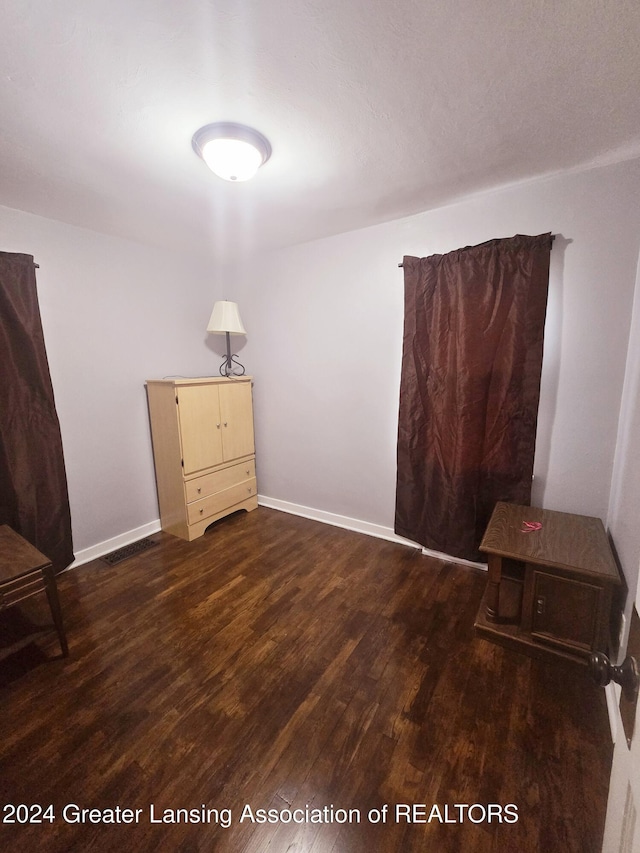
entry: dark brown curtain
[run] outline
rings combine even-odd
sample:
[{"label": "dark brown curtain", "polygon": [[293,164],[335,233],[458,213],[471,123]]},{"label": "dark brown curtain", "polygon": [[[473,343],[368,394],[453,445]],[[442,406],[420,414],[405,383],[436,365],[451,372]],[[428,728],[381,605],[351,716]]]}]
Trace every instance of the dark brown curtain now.
[{"label": "dark brown curtain", "polygon": [[70,513],[61,437],[46,353],[37,296],[34,259],[29,255],[0,252],[0,524],[8,524],[49,558],[58,572],[73,562]]},{"label": "dark brown curtain", "polygon": [[528,505],[530,501],[548,285],[551,234],[533,237],[520,235],[421,259],[404,257],[405,319],[399,417],[395,532],[428,548],[469,560],[483,559],[477,549],[495,503],[500,500]]}]

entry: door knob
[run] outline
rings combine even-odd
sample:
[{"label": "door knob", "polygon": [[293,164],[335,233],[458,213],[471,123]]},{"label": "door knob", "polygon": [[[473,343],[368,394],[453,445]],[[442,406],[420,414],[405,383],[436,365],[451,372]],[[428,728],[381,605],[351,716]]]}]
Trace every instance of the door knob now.
[{"label": "door knob", "polygon": [[640,681],[640,675],[636,659],[628,655],[620,666],[615,666],[604,653],[596,652],[591,655],[589,661],[590,672],[595,682],[600,686],[606,686],[612,681],[621,685],[625,698],[632,702],[637,698]]}]

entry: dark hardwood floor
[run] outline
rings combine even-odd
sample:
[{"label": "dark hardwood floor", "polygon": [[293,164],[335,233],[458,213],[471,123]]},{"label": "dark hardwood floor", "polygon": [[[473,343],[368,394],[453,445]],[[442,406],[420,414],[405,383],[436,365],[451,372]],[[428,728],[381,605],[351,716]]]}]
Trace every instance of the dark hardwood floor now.
[{"label": "dark hardwood floor", "polygon": [[[4,820],[12,814],[3,804],[53,806],[42,823],[0,824],[0,849],[7,851],[137,851],[248,853],[331,853],[432,851],[436,853],[599,853],[601,846],[611,753],[604,697],[578,665],[536,661],[474,637],[473,622],[486,582],[485,573],[428,559],[415,550],[266,509],[224,519],[191,544],[160,533],[157,547],[110,568],[100,560],[60,576],[59,586],[71,656],[62,659],[53,632],[0,662],[0,790]],[[184,817],[177,809],[211,810],[206,823],[162,823],[162,819]],[[46,603],[32,599],[24,618],[47,620]],[[261,809],[276,809],[278,823],[255,823]],[[285,822],[293,809],[312,810],[304,823]],[[105,823],[139,809],[136,823]],[[78,809],[102,809],[77,823]],[[508,803],[517,806],[517,823],[510,820]]]}]

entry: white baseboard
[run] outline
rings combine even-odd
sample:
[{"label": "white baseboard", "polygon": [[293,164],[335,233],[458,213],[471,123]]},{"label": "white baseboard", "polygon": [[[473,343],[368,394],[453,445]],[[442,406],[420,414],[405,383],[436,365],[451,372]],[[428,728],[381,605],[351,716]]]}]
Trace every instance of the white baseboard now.
[{"label": "white baseboard", "polygon": [[463,560],[438,552],[426,549],[417,543],[399,536],[389,527],[379,525],[313,508],[259,495],[258,500],[259,505],[307,518],[338,527],[378,538],[417,549],[421,549],[423,555],[476,568],[487,569],[484,564]]},{"label": "white baseboard", "polygon": [[[417,549],[421,549],[422,554],[437,559],[486,570],[486,565],[456,558],[449,555],[424,548],[417,543],[399,536],[391,528],[313,508],[259,495],[258,500],[259,505],[353,531]],[[75,560],[66,570],[73,569],[161,530],[160,519],[156,520],[75,553]]]},{"label": "white baseboard", "polygon": [[478,562],[471,561],[461,558],[454,557],[450,555],[423,547],[422,548],[422,555],[433,557],[433,558],[456,563],[456,564],[487,571],[487,564]]},{"label": "white baseboard", "polygon": [[151,522],[85,549],[75,553],[75,561],[65,570],[67,571],[78,567],[113,551],[131,544],[147,536],[157,532],[161,529],[160,520],[158,519]]},{"label": "white baseboard", "polygon": [[418,544],[397,536],[391,528],[332,513],[325,511],[272,498],[258,494],[258,501],[259,505],[353,531],[383,539],[414,548],[421,548]]}]

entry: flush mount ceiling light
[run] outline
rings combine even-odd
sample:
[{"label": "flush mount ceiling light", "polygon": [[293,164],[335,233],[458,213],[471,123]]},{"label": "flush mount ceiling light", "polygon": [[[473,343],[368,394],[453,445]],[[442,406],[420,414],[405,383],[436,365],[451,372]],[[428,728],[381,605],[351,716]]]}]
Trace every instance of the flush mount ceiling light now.
[{"label": "flush mount ceiling light", "polygon": [[271,156],[271,147],[267,139],[257,131],[243,125],[226,122],[217,122],[206,126],[197,131],[192,138],[192,146],[196,152],[216,175],[228,181],[246,181],[255,175],[257,171]]}]

